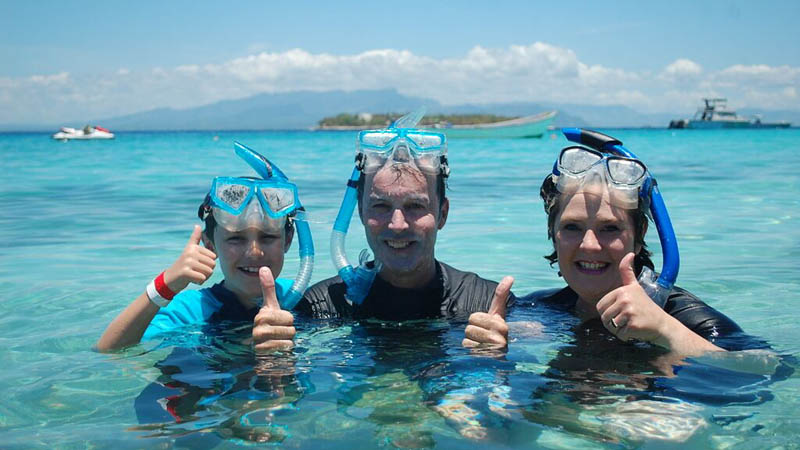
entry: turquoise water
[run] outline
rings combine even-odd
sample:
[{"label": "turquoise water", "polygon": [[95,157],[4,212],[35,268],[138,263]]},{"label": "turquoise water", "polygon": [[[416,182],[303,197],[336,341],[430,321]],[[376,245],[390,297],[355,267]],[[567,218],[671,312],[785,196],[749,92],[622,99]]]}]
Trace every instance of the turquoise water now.
[{"label": "turquoise water", "polygon": [[[312,282],[333,275],[327,241],[352,163],[354,137],[351,133],[295,132],[121,133],[113,142],[54,142],[45,134],[0,134],[2,175],[0,229],[0,437],[3,447],[153,447],[163,445],[227,448],[265,441],[301,448],[370,446],[430,447],[507,446],[558,448],[591,447],[659,447],[681,441],[695,448],[793,447],[800,432],[798,378],[782,370],[738,359],[689,361],[675,378],[661,377],[645,355],[593,355],[610,367],[587,369],[584,381],[564,381],[556,372],[572,351],[569,327],[522,308],[509,321],[540,320],[548,325],[541,335],[518,332],[506,356],[476,355],[459,347],[464,327],[437,321],[406,324],[299,322],[295,354],[256,361],[249,347],[240,343],[249,333],[248,329],[228,330],[204,338],[198,330],[164,344],[148,343],[108,356],[90,350],[109,321],[179,254],[196,221],[196,209],[215,175],[245,175],[250,170],[232,154],[234,138],[266,154],[293,178],[311,215],[317,262]],[[611,130],[649,165],[659,181],[677,233],[682,256],[678,283],[733,318],[746,331],[769,341],[777,353],[791,357],[800,355],[800,329],[797,325],[800,245],[800,129],[715,131]],[[451,142],[450,217],[437,242],[437,258],[490,279],[514,275],[516,294],[562,285],[542,255],[550,252],[538,187],[565,139],[554,136],[539,140],[455,140]],[[367,244],[355,223],[347,241],[351,259]],[[296,248],[291,249],[284,275],[297,270]],[[647,242],[657,248],[657,237],[652,231]],[[578,400],[575,391],[593,394]]]}]

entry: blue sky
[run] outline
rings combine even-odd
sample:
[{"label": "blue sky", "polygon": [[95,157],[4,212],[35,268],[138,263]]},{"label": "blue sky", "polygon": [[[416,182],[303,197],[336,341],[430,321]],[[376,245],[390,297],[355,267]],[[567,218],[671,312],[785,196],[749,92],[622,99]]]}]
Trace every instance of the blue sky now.
[{"label": "blue sky", "polygon": [[445,104],[529,101],[626,105],[645,112],[693,110],[702,95],[727,95],[732,106],[800,110],[800,2],[796,1],[544,2],[415,2],[288,2],[244,1],[240,2],[140,1],[16,2],[1,0],[0,13],[0,109],[0,123],[123,114],[160,107],[186,107],[266,92],[394,87],[404,94],[434,98]]}]

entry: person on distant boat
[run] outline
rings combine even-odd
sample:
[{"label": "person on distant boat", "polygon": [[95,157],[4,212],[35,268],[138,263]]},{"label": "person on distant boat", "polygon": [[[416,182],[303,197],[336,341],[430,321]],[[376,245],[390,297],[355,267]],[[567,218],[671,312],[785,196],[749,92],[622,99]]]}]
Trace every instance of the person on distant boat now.
[{"label": "person on distant boat", "polygon": [[[319,282],[308,289],[296,308],[298,314],[318,318],[372,318],[391,321],[437,318],[466,319],[473,313],[483,314],[478,322],[467,330],[468,344],[484,343],[505,346],[508,332],[505,323],[493,320],[494,316],[503,316],[507,306],[513,304],[514,298],[510,291],[513,280],[510,276],[498,283],[481,278],[477,274],[456,269],[434,258],[437,232],[444,227],[448,218],[449,204],[445,191],[449,168],[447,160],[445,134],[413,129],[420,117],[412,114],[399,119],[392,127],[380,130],[363,131],[358,135],[356,165],[348,182],[345,197],[335,223],[331,242],[332,254],[339,275]],[[344,241],[353,212],[356,206],[375,260],[369,261],[365,250],[358,267],[351,266],[345,256]]]},{"label": "person on distant boat", "polygon": [[[294,336],[293,316],[283,309],[291,309],[300,298],[310,278],[313,261],[313,244],[296,187],[272,162],[250,149],[236,142],[235,151],[256,170],[262,178],[242,178],[218,177],[213,180],[211,189],[198,211],[198,217],[205,222],[205,231],[196,225],[183,252],[174,263],[151,282],[145,291],[112,321],[97,343],[96,348],[101,351],[114,350],[148,340],[190,324],[214,323],[229,320],[253,323],[254,348],[258,352],[272,350]],[[296,230],[299,237],[301,262],[298,276],[294,281],[277,278],[283,268],[284,254],[288,251]],[[183,290],[191,283],[201,285],[213,274],[217,258],[224,277],[223,281],[209,288],[189,291]],[[266,346],[261,345],[263,330],[268,330],[271,339]]]},{"label": "person on distant boat", "polygon": [[[573,146],[563,149],[551,173],[545,179],[540,190],[548,218],[548,235],[554,246],[554,252],[546,258],[553,264],[558,263],[561,275],[567,283],[566,288],[534,292],[519,301],[565,310],[578,317],[582,328],[600,330],[621,340],[647,342],[666,349],[679,356],[693,356],[725,349],[764,348],[766,344],[746,336],[736,323],[689,292],[674,285],[679,265],[675,235],[657,185],[645,166],[616,139],[589,130],[565,129],[568,139],[590,146]],[[655,221],[661,238],[665,264],[657,277],[644,239],[648,226],[648,213]]]}]

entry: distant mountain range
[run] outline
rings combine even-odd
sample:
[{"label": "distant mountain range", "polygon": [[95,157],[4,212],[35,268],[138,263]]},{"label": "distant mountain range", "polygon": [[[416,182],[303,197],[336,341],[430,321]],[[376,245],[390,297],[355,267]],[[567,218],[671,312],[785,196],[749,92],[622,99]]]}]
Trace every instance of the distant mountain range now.
[{"label": "distant mountain range", "polygon": [[[115,131],[206,130],[265,130],[308,129],[314,127],[322,118],[342,113],[356,114],[363,112],[377,113],[410,111],[424,105],[430,113],[453,114],[491,114],[513,116],[530,115],[549,110],[558,110],[558,115],[554,122],[555,127],[572,126],[605,128],[628,127],[666,127],[672,119],[691,117],[694,111],[671,114],[644,114],[625,106],[598,106],[574,104],[534,103],[527,102],[486,104],[442,105],[434,100],[403,95],[392,89],[381,90],[337,91],[318,92],[306,91],[272,94],[261,94],[242,99],[222,101],[198,107],[185,109],[162,108],[103,119],[93,122]],[[56,124],[0,124],[0,131],[55,131],[61,126],[82,126],[86,120],[76,118],[68,122]],[[765,121],[789,121],[795,126],[800,125],[800,111],[764,111],[751,109],[739,111],[744,115],[761,114]]]}]

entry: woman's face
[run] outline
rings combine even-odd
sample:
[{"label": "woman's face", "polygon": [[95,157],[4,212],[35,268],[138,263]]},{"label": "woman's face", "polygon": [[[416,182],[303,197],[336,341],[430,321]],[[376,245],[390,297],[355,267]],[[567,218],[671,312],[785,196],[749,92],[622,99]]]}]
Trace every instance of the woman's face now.
[{"label": "woman's face", "polygon": [[562,197],[562,208],[554,223],[554,241],[557,254],[560,272],[570,287],[585,301],[594,303],[600,300],[604,295],[622,285],[619,269],[619,263],[628,252],[637,253],[640,249],[634,246],[634,224],[632,216],[628,210],[615,206],[610,203],[607,189],[594,188],[580,191],[573,195]]}]

